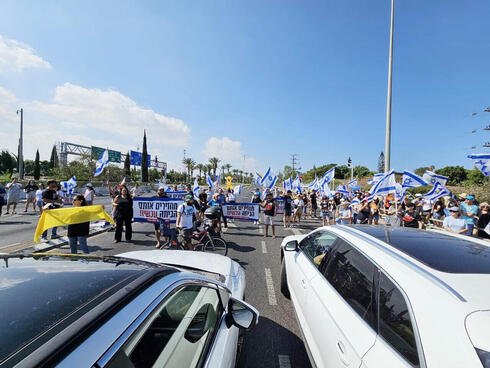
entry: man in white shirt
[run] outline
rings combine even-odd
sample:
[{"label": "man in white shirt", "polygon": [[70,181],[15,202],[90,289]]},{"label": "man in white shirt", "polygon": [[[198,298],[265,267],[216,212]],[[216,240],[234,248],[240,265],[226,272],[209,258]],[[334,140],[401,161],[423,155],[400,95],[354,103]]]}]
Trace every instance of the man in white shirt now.
[{"label": "man in white shirt", "polygon": [[443,222],[443,228],[448,231],[453,233],[462,234],[466,232],[468,228],[465,219],[460,218],[460,209],[457,207],[451,207],[449,209],[451,216],[446,217]]},{"label": "man in white shirt", "polygon": [[193,195],[187,195],[183,198],[185,202],[178,207],[177,211],[176,228],[180,228],[183,230],[183,234],[185,243],[185,247],[188,249],[192,249],[191,238],[193,231],[194,220],[194,216],[197,216],[197,212],[193,204]]}]

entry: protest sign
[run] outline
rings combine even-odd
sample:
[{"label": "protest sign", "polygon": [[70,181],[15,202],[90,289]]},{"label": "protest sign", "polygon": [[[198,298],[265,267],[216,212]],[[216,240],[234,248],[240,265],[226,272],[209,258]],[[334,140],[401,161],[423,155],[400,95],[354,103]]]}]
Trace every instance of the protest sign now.
[{"label": "protest sign", "polygon": [[253,221],[258,221],[259,217],[259,203],[224,203],[222,205],[223,213],[224,217],[228,218]]},{"label": "protest sign", "polygon": [[159,218],[165,220],[170,220],[170,222],[175,223],[177,215],[177,207],[184,202],[180,199],[176,198],[157,198],[135,197],[133,201],[133,220],[136,222],[153,222],[151,223],[159,222]]},{"label": "protest sign", "polygon": [[169,198],[174,198],[181,199],[183,200],[187,192],[185,191],[167,191],[166,193]]},{"label": "protest sign", "polygon": [[285,203],[284,199],[278,198],[274,198],[278,206],[276,212],[276,214],[284,214],[284,211]]}]

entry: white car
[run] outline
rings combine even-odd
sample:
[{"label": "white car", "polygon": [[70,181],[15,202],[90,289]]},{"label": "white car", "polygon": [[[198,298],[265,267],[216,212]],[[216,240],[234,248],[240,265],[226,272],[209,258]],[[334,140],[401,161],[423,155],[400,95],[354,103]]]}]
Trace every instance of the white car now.
[{"label": "white car", "polygon": [[5,254],[0,257],[0,367],[79,367],[114,368],[155,367],[191,367],[230,368],[235,366],[240,330],[253,328],[258,319],[258,311],[243,301],[245,285],[244,271],[237,263],[226,257],[202,252],[167,251],[155,250],[130,252],[114,256],[106,256],[36,253],[30,256]]},{"label": "white car", "polygon": [[291,298],[312,366],[330,368],[343,367],[380,368],[417,367],[440,368],[490,368],[490,247],[488,242],[461,235],[454,235],[441,231],[429,231],[378,226],[351,226],[337,225],[320,228],[306,235],[295,235],[284,238],[281,249],[282,262],[281,279],[281,292]]}]

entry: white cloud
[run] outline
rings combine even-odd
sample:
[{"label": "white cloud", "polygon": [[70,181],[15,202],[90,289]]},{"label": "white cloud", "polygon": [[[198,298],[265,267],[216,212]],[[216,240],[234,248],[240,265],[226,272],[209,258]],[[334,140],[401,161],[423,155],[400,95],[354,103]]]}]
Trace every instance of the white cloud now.
[{"label": "white cloud", "polygon": [[26,159],[33,159],[36,149],[40,149],[41,159],[47,159],[54,143],[58,141],[64,141],[89,146],[93,145],[118,150],[124,153],[132,149],[141,148],[144,128],[147,133],[149,153],[153,156],[157,155],[159,160],[168,162],[170,167],[175,167],[172,163],[180,161],[181,151],[188,143],[190,138],[190,129],[182,120],[162,115],[150,109],[145,109],[139,106],[130,98],[115,90],[90,89],[66,83],[56,88],[53,100],[49,102],[32,101],[21,101],[12,93],[0,86],[0,131],[7,134],[0,135],[0,147],[16,153],[18,138],[18,125],[19,117],[14,114],[19,105],[24,107],[24,155]]},{"label": "white cloud", "polygon": [[14,70],[18,72],[21,72],[26,69],[51,69],[50,63],[34,53],[34,49],[28,45],[15,40],[7,39],[0,35],[0,71],[7,71]]},{"label": "white cloud", "polygon": [[220,165],[228,163],[232,165],[235,168],[248,170],[249,171],[255,170],[257,163],[256,159],[252,157],[244,156],[244,152],[240,141],[234,141],[227,137],[217,138],[219,137],[211,137],[206,141],[203,153],[206,158],[217,157],[221,160]]}]

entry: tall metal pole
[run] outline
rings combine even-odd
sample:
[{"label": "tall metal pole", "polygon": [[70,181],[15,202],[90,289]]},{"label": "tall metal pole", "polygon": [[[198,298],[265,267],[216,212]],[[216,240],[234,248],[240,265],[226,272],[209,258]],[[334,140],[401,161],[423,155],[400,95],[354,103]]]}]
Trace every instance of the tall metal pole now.
[{"label": "tall metal pole", "polygon": [[[24,177],[23,153],[23,108],[21,108],[20,111],[20,134],[19,143],[18,162],[19,178],[21,181]],[[18,109],[17,114],[19,111]]]},{"label": "tall metal pole", "polygon": [[385,173],[390,170],[391,146],[391,115],[392,93],[392,75],[393,53],[393,47],[394,25],[394,0],[391,0],[391,17],[390,36],[389,59],[388,82],[387,104],[386,117],[386,127],[385,150]]}]

